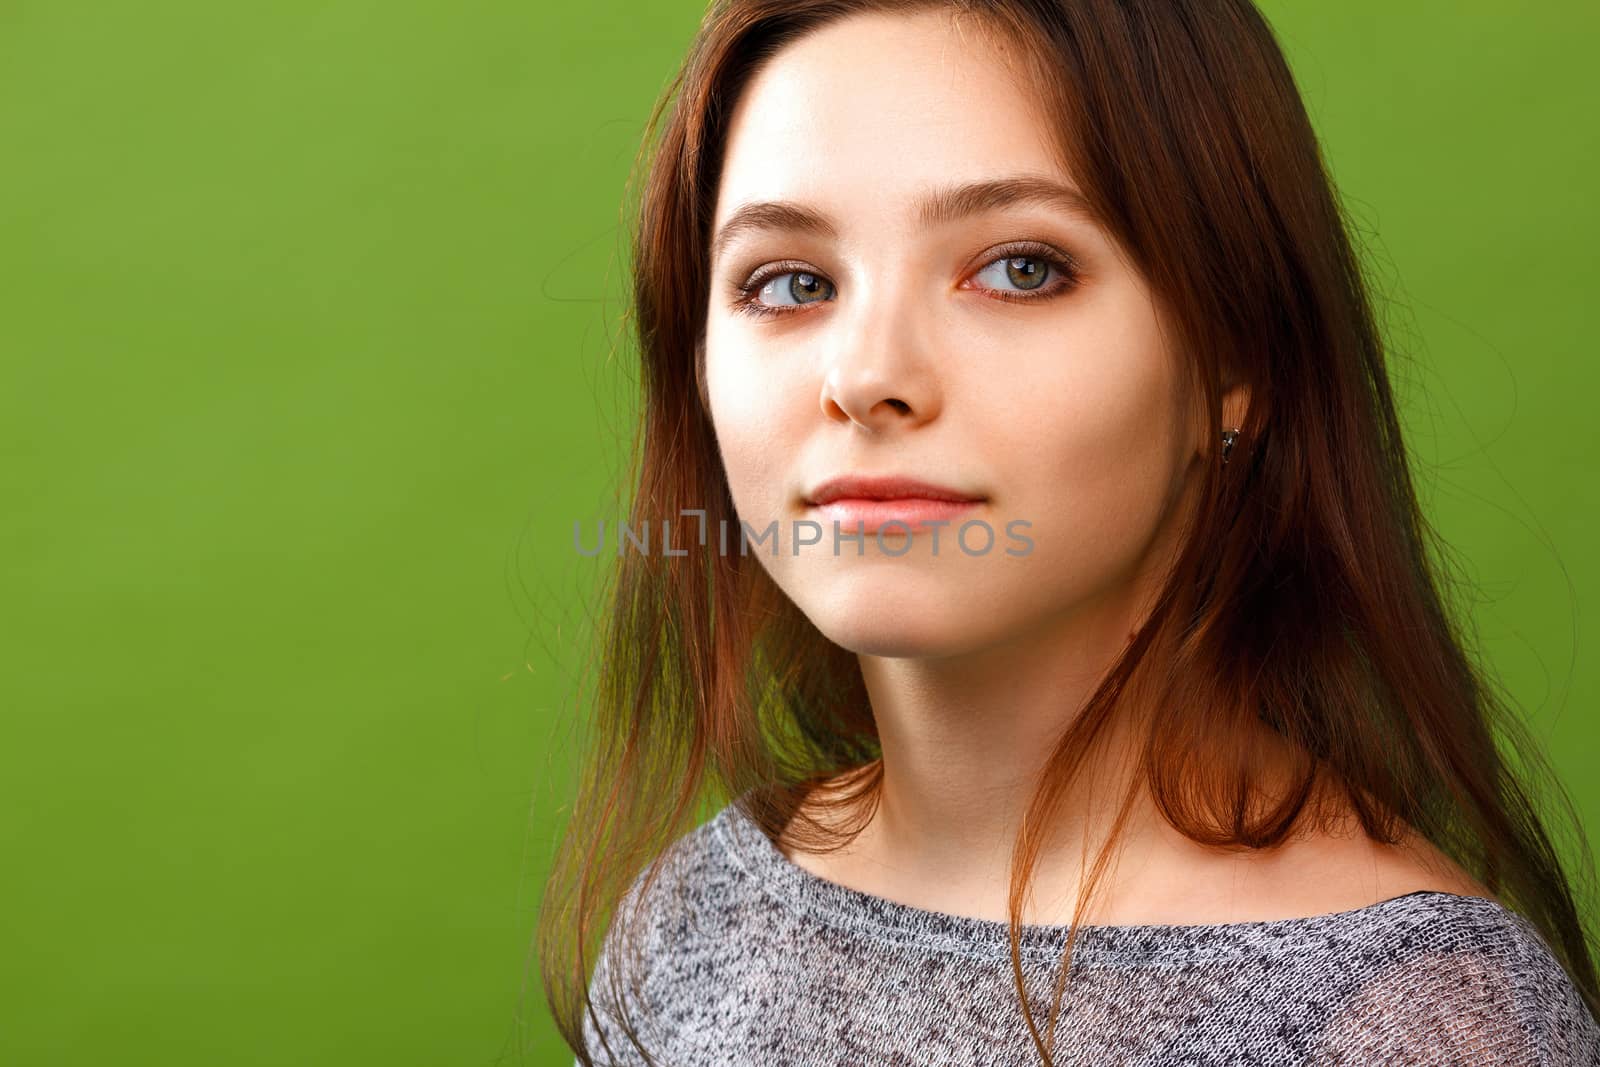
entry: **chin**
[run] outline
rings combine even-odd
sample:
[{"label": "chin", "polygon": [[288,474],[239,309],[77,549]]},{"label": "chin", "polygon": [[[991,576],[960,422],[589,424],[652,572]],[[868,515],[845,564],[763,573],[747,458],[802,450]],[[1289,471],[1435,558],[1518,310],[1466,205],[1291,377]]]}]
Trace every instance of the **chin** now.
[{"label": "chin", "polygon": [[793,599],[807,617],[829,641],[857,654],[889,658],[939,658],[978,649],[1000,638],[1005,621],[997,616],[994,597],[984,597],[976,604],[960,590],[940,586],[937,579],[923,574],[904,589],[885,588],[886,583],[852,583],[823,593],[813,584],[807,593]]},{"label": "chin", "polygon": [[879,627],[856,624],[834,625],[819,624],[819,630],[831,641],[852,653],[882,658],[939,658],[961,650],[932,635],[909,633],[902,624]]}]

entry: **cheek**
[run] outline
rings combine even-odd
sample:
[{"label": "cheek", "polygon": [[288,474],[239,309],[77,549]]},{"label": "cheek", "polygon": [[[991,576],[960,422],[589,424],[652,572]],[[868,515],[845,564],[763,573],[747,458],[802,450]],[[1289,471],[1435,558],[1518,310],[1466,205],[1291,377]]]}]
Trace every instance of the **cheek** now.
[{"label": "cheek", "polygon": [[1013,374],[992,376],[982,423],[993,430],[994,458],[1005,460],[1000,484],[1011,492],[1001,509],[1007,516],[1028,520],[1039,545],[1039,561],[1073,584],[1110,580],[1138,562],[1159,530],[1176,496],[1183,468],[1184,437],[1174,369],[1152,325],[1124,318],[1135,325],[1101,332],[1084,331],[1032,346]]},{"label": "cheek", "polygon": [[777,381],[774,374],[782,369],[747,352],[729,351],[712,329],[708,331],[706,376],[711,415],[731,495],[741,518],[761,526],[779,515],[792,473],[793,461],[798,452],[796,395],[801,383]]},{"label": "cheek", "polygon": [[1149,354],[1141,353],[1129,359],[1073,368],[1055,390],[1032,389],[1015,400],[1029,412],[1017,425],[1026,428],[1024,439],[1015,443],[1021,448],[1029,440],[1035,442],[1039,464],[1033,468],[1069,495],[1074,492],[1116,495],[1137,490],[1155,480],[1164,481],[1170,470],[1176,426],[1171,381]]}]

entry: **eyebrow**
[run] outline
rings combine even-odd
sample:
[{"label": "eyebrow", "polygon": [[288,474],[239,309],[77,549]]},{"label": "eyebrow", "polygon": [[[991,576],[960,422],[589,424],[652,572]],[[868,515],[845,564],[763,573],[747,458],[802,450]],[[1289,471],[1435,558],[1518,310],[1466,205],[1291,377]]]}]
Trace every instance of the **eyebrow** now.
[{"label": "eyebrow", "polygon": [[[983,212],[1021,204],[1049,206],[1094,223],[1098,217],[1080,190],[1046,177],[1021,175],[938,187],[916,203],[917,221],[924,227],[937,226]],[[722,226],[712,244],[712,263],[717,261],[735,239],[747,233],[767,231],[802,232],[825,238],[837,238],[838,228],[826,214],[799,202],[778,200],[747,203],[736,210]]]}]

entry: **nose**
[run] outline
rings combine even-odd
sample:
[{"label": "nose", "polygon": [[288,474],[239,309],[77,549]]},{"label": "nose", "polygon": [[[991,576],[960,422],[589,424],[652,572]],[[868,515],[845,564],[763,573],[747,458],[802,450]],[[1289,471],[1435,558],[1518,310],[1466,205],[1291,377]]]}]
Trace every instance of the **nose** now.
[{"label": "nose", "polygon": [[819,400],[824,415],[835,422],[848,422],[870,433],[913,428],[937,417],[943,401],[933,358],[931,331],[932,308],[921,302],[909,285],[889,283],[878,286],[878,293],[863,293],[845,315],[838,316],[839,331],[829,352]]}]

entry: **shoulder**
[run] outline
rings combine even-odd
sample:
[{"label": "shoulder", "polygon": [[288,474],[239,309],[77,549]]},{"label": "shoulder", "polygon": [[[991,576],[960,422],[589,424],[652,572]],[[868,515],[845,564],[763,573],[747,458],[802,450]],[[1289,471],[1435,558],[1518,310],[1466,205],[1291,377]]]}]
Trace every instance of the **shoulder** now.
[{"label": "shoulder", "polygon": [[1370,838],[1356,826],[1346,823],[1334,829],[1302,833],[1280,846],[1249,856],[1239,873],[1213,864],[1211,873],[1224,879],[1231,904],[1249,918],[1319,915],[1351,911],[1417,892],[1444,893],[1495,901],[1495,895],[1417,831],[1406,826],[1398,842],[1388,843]]},{"label": "shoulder", "polygon": [[1527,932],[1521,941],[1525,954],[1525,966],[1519,977],[1524,999],[1533,1006],[1532,1026],[1543,1055],[1539,1063],[1553,1065],[1600,1065],[1600,1021],[1590,1011],[1580,992],[1546,942],[1531,924],[1522,919]]},{"label": "shoulder", "polygon": [[592,972],[588,992],[594,1015],[584,1015],[584,1042],[592,1054],[604,1054],[608,1063],[644,1064],[627,1032],[632,1028],[649,1047],[661,1047],[656,1021],[670,1014],[675,999],[703,992],[683,967],[708,943],[715,942],[718,932],[709,928],[705,916],[717,914],[713,905],[728,880],[725,852],[718,843],[719,824],[727,818],[727,810],[677,837],[635,876],[612,914]]},{"label": "shoulder", "polygon": [[1492,899],[1435,891],[1413,896],[1391,909],[1393,921],[1367,926],[1345,945],[1351,978],[1321,1037],[1322,1063],[1413,1062],[1421,1054],[1430,1062],[1489,1062],[1515,1067],[1548,1067],[1600,1063],[1600,1030],[1576,987],[1534,924]]},{"label": "shoulder", "polygon": [[723,826],[730,816],[731,806],[680,835],[662,850],[656,861],[638,872],[617,908],[613,937],[623,928],[637,933],[648,943],[679,941],[698,927],[701,915],[723,894],[732,873],[730,859],[722,843]]},{"label": "shoulder", "polygon": [[733,838],[732,822],[736,817],[735,804],[729,803],[711,818],[686,831],[661,850],[655,860],[639,870],[614,911],[607,933],[607,952],[613,944],[626,942],[643,979],[649,981],[685,958],[713,947],[736,932],[734,927],[746,909],[739,905],[754,894],[750,879],[730,845]]}]

